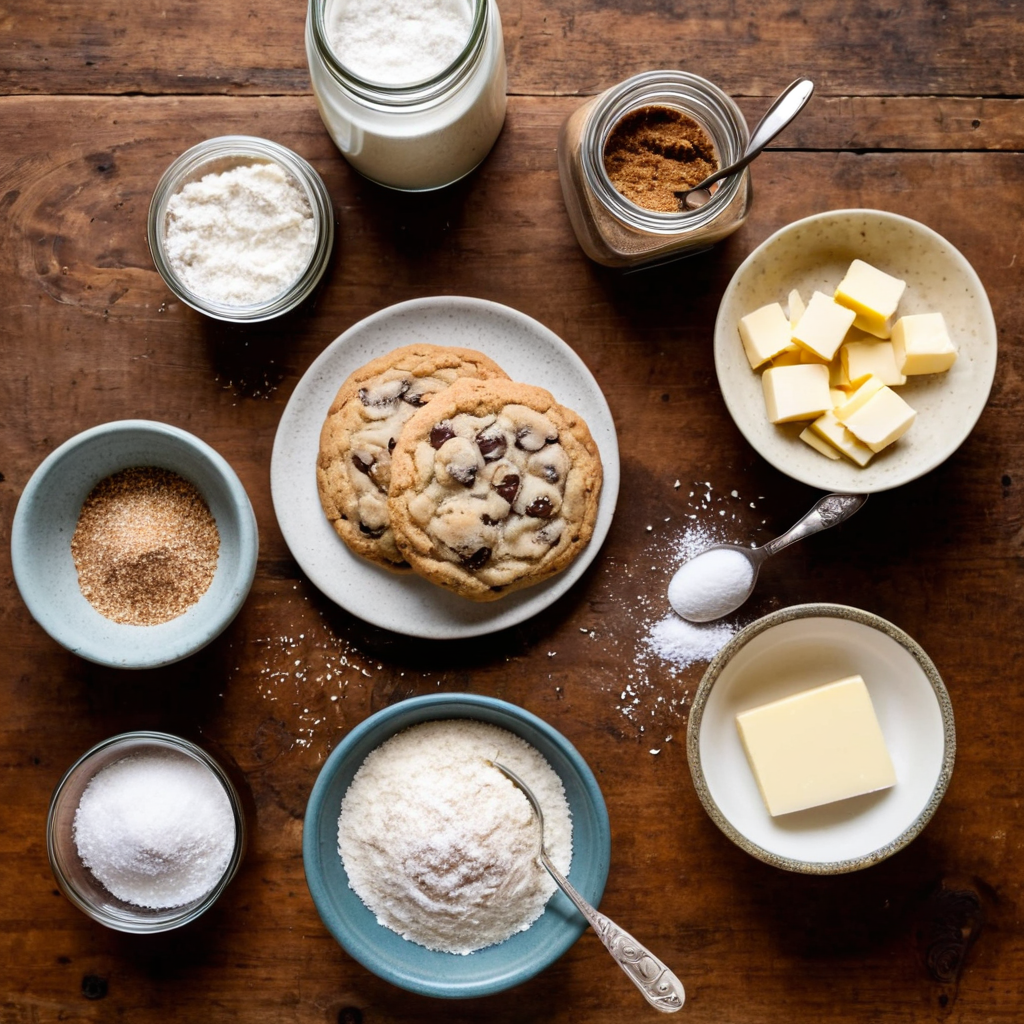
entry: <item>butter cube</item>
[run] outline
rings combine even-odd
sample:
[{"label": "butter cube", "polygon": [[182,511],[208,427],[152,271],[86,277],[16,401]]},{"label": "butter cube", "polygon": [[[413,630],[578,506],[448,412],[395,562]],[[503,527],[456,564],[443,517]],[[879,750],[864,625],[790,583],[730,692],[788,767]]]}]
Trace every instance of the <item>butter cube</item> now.
[{"label": "butter cube", "polygon": [[848,417],[866,404],[868,400],[885,386],[879,377],[870,374],[852,393],[846,397],[845,401],[835,406],[834,411],[837,419],[845,422]]},{"label": "butter cube", "polygon": [[885,385],[898,386],[906,383],[906,376],[898,370],[893,343],[885,341],[849,341],[841,346],[839,353],[842,367],[849,381],[855,385],[860,383],[870,375],[877,376]]},{"label": "butter cube", "polygon": [[834,299],[839,304],[853,310],[856,314],[855,325],[868,333],[881,338],[886,338],[890,336],[893,317],[906,286],[906,282],[883,272],[862,260],[854,259],[834,294]]},{"label": "butter cube", "polygon": [[805,311],[792,331],[792,339],[803,348],[816,355],[827,363],[833,359],[854,320],[856,314],[851,310],[839,305],[823,293],[816,291],[812,296]]},{"label": "butter cube", "polygon": [[832,401],[833,411],[839,405],[845,404],[845,403],[849,398],[849,394],[844,390],[834,387],[830,387],[830,396]]},{"label": "butter cube", "polygon": [[855,411],[843,418],[844,425],[855,437],[876,453],[895,441],[910,427],[916,417],[916,412],[891,388],[884,386]]},{"label": "butter cube", "polygon": [[836,417],[832,411],[825,413],[810,425],[810,430],[828,442],[844,455],[860,467],[864,467],[872,459],[874,452],[855,438]]},{"label": "butter cube", "polygon": [[821,437],[813,432],[810,427],[805,427],[798,437],[821,454],[832,460],[839,460],[841,457],[839,451]]},{"label": "butter cube", "polygon": [[835,388],[847,388],[851,387],[851,382],[847,374],[840,358],[836,357],[829,363],[830,377],[830,387]]},{"label": "butter cube", "polygon": [[904,316],[898,320],[893,330],[892,339],[895,361],[902,373],[912,375],[944,372],[952,366],[957,357],[957,351],[950,338],[942,312]]},{"label": "butter cube", "polygon": [[828,367],[822,364],[804,364],[789,366],[774,366],[765,370],[761,378],[769,420],[774,424],[813,419],[832,407],[828,384]]},{"label": "butter cube", "polygon": [[752,369],[756,369],[780,353],[793,346],[790,323],[780,304],[776,302],[763,306],[740,319],[739,332],[747,357]]},{"label": "butter cube", "polygon": [[897,777],[863,677],[855,675],[737,714],[736,722],[739,735],[762,797],[770,814],[775,817],[893,787]]},{"label": "butter cube", "polygon": [[792,289],[788,296],[789,317],[791,328],[795,327],[806,308],[806,304],[803,301],[797,289]]}]

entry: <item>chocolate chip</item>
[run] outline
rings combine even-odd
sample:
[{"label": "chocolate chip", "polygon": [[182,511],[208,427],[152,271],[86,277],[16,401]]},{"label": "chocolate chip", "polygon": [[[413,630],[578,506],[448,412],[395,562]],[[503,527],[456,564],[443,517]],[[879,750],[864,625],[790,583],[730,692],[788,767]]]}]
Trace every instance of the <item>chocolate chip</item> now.
[{"label": "chocolate chip", "polygon": [[485,462],[491,462],[496,461],[504,456],[507,449],[507,441],[502,433],[488,435],[482,432],[476,436],[476,442]]},{"label": "chocolate chip", "polygon": [[372,528],[361,522],[359,524],[359,528],[362,533],[367,536],[374,539],[381,537],[386,529],[386,525],[378,528]]},{"label": "chocolate chip", "polygon": [[388,451],[391,452],[393,451],[396,445],[396,439],[392,437],[393,438],[389,438],[388,445]]},{"label": "chocolate chip", "polygon": [[477,475],[478,467],[475,463],[468,466],[464,466],[454,463],[450,463],[447,467],[448,474],[459,483],[467,487],[471,487],[474,483]]},{"label": "chocolate chip", "polygon": [[415,392],[407,391],[400,396],[402,401],[414,407],[420,407],[426,404],[422,395]]},{"label": "chocolate chip", "polygon": [[455,432],[450,422],[445,421],[435,425],[430,432],[429,442],[434,449],[438,450],[449,440],[455,437]]},{"label": "chocolate chip", "polygon": [[554,511],[552,504],[549,498],[545,496],[541,496],[533,501],[525,510],[526,515],[533,518],[543,519],[547,519],[551,517]]},{"label": "chocolate chip", "polygon": [[374,465],[375,461],[371,456],[366,462],[363,457],[357,453],[353,453],[352,458],[352,462],[356,469],[369,476]]},{"label": "chocolate chip", "polygon": [[495,484],[495,489],[500,496],[511,505],[515,499],[519,489],[520,479],[519,475],[510,473],[505,476],[503,480]]},{"label": "chocolate chip", "polygon": [[481,522],[487,526],[495,526],[500,524],[501,520],[495,519],[488,514],[486,513],[481,515]]},{"label": "chocolate chip", "polygon": [[371,407],[382,408],[394,404],[394,402],[405,395],[411,385],[411,381],[402,381],[398,393],[390,394],[386,393],[378,397],[372,396],[367,388],[360,388],[358,392],[358,396],[365,407]]},{"label": "chocolate chip", "polygon": [[545,465],[543,468],[543,473],[545,478],[548,482],[553,484],[558,482],[559,476],[557,469],[551,465]]},{"label": "chocolate chip", "polygon": [[491,548],[487,547],[482,547],[471,554],[460,556],[461,564],[468,570],[475,571],[483,567],[491,557]]}]

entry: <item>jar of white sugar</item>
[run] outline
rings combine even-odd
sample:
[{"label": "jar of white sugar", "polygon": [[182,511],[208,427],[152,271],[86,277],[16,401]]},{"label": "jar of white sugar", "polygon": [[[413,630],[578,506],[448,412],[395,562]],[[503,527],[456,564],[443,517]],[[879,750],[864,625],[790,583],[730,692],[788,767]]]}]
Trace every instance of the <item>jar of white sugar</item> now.
[{"label": "jar of white sugar", "polygon": [[91,918],[115,930],[136,933],[166,932],[194,920],[216,901],[236,873],[244,853],[246,830],[239,794],[222,767],[202,749],[184,739],[163,733],[141,731],[117,735],[93,747],[70,768],[53,793],[47,823],[47,844],[51,868],[64,895]]},{"label": "jar of white sugar", "polygon": [[313,292],[326,269],[334,243],[334,214],[330,197],[320,176],[307,162],[291,150],[270,140],[247,136],[224,136],[203,141],[178,157],[165,172],[154,191],[149,211],[148,239],[155,266],[170,289],[185,304],[216,319],[238,323],[262,322],[293,310]]},{"label": "jar of white sugar", "polygon": [[441,188],[469,174],[489,153],[503,125],[506,108],[506,67],[500,16],[495,0],[309,0],[306,28],[306,48],[312,83],[324,125],[348,162],[366,177],[397,190],[418,191]]}]

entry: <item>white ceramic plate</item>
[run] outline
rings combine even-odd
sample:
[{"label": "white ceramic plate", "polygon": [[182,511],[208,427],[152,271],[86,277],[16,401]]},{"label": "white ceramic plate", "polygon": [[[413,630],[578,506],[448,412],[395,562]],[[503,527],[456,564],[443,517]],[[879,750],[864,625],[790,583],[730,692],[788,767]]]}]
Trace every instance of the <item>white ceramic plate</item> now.
[{"label": "white ceramic plate", "polygon": [[[547,608],[571,587],[598,553],[611,524],[619,486],[619,457],[614,423],[604,395],[582,360],[556,335],[531,317],[505,306],[481,299],[442,296],[413,300],[388,307],[355,324],[324,350],[297,384],[279,424],[272,455],[271,486],[276,517],[291,553],[312,582],[341,607],[370,623],[407,635],[437,639],[466,637],[498,631],[521,622]],[[593,537],[579,557],[564,571],[541,584],[511,594],[497,602],[478,603],[461,598],[414,575],[396,575],[352,554],[331,528],[320,506],[315,474],[321,427],[339,387],[352,371],[395,348],[418,342],[474,348],[491,357],[514,379],[543,387],[585,419],[599,449],[605,475]]]},{"label": "white ceramic plate", "polygon": [[[729,412],[749,443],[771,464],[794,479],[823,490],[866,493],[890,489],[920,477],[946,460],[970,434],[986,403],[996,370],[997,334],[991,307],[980,279],[963,255],[935,231],[906,217],[882,211],[853,209],[826,212],[787,225],[756,248],[737,269],[721,301],[715,329],[715,359],[719,384]],[[789,290],[797,288],[806,302],[816,289],[831,295],[854,258],[860,258],[908,282],[898,314],[942,311],[959,354],[954,366],[945,374],[911,377],[897,392],[919,413],[916,421],[901,439],[862,468],[845,459],[830,461],[797,437],[806,424],[772,425],[767,418],[759,371],[751,371],[737,331],[740,317],[774,300],[786,306]]]},{"label": "white ceramic plate", "polygon": [[[780,610],[753,623],[734,638],[711,663],[698,689],[688,724],[688,756],[697,792],[713,820],[736,844],[763,861],[796,872],[833,874],[856,870],[884,859],[910,842],[931,818],[948,785],[956,752],[952,709],[944,683],[924,651],[899,628],[871,613],[839,605],[803,605]],[[898,783],[891,789],[773,818],[765,807],[734,724],[737,713],[852,674],[861,674],[868,689],[895,769]]]}]

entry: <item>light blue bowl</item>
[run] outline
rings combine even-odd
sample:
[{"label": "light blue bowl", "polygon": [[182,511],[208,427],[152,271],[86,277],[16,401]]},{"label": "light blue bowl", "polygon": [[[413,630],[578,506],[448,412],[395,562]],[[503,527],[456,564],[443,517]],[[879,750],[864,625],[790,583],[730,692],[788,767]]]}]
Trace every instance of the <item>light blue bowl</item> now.
[{"label": "light blue bowl", "polygon": [[[75,654],[99,664],[122,668],[150,668],[172,663],[196,652],[220,634],[238,613],[252,585],[258,554],[257,524],[248,496],[233,469],[216,451],[195,436],[170,425],[144,420],[126,420],[106,423],[76,435],[52,452],[33,473],[21,496],[13,521],[11,543],[13,570],[17,586],[31,614],[52,638]],[[191,481],[203,495],[216,521],[221,540],[216,573],[208,591],[180,617],[158,625],[142,626],[117,623],[97,612],[81,593],[70,545],[82,504],[97,482],[122,469],[142,466],[167,469]]]},{"label": "light blue bowl", "polygon": [[562,780],[572,815],[573,853],[569,880],[596,907],[603,893],[610,861],[610,828],[604,801],[594,775],[576,749],[550,725],[517,706],[485,696],[446,693],[413,698],[388,707],[355,727],[332,753],[320,772],[307,804],[303,835],[303,856],[307,883],[322,921],[344,949],[368,970],[401,988],[438,998],[468,998],[494,994],[524,982],[552,964],[573,945],[587,924],[560,890],[552,897],[539,921],[502,943],[463,956],[429,950],[380,925],[351,888],[338,851],[337,830],[342,797],[367,755],[392,735],[415,724],[434,719],[471,718],[504,728],[535,746]]}]

